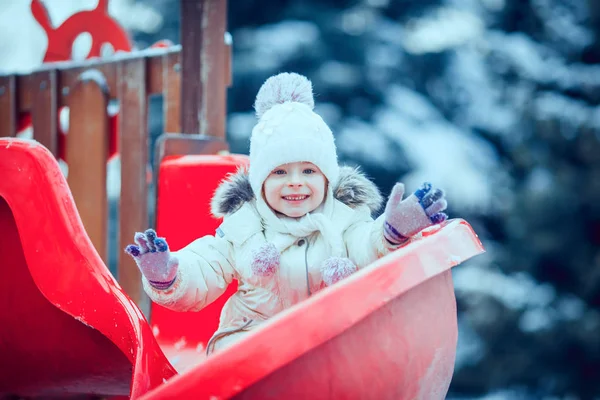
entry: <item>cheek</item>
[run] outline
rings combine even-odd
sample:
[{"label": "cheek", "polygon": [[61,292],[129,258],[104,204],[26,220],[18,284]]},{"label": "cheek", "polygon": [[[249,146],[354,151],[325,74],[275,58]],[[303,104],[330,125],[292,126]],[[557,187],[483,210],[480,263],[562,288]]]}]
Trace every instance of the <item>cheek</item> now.
[{"label": "cheek", "polygon": [[266,181],[265,182],[263,186],[264,195],[267,200],[271,200],[279,198],[278,197],[279,191],[281,185],[276,181],[271,179]]},{"label": "cheek", "polygon": [[325,178],[321,176],[317,177],[314,177],[311,181],[311,188],[314,194],[315,194],[322,198],[324,196],[326,185]]}]

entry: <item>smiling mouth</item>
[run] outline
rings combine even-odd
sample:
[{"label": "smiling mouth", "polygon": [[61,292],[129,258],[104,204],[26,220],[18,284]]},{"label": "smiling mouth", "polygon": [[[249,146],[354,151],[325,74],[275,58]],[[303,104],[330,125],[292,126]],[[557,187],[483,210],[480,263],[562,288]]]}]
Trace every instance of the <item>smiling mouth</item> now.
[{"label": "smiling mouth", "polygon": [[307,195],[293,195],[291,196],[282,196],[282,200],[283,199],[287,201],[302,201],[307,199],[311,196]]}]

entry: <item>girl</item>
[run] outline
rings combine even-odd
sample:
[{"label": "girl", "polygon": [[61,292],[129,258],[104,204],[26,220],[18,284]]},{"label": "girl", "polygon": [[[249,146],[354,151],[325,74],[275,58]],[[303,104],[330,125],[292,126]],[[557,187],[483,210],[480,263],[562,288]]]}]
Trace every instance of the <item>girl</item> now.
[{"label": "girl", "polygon": [[357,170],[338,166],[333,134],[320,116],[313,112],[314,104],[311,81],[297,74],[283,73],[267,79],[259,91],[255,105],[259,121],[253,130],[251,138],[249,171],[241,170],[224,181],[217,190],[211,204],[213,215],[224,218],[215,235],[199,238],[181,250],[171,253],[165,239],[156,237],[154,230],[134,234],[136,245],[130,245],[125,249],[135,260],[142,273],[144,289],[153,301],[176,311],[198,311],[218,298],[235,278],[238,282],[238,291],[224,304],[219,327],[208,344],[207,353],[226,347],[263,322],[320,290],[335,283],[392,251],[424,228],[443,221],[448,217],[442,211],[448,207],[443,192],[426,184],[403,201],[404,187],[401,183],[395,185],[382,215],[374,221],[370,215],[379,209],[382,199],[376,186]]}]

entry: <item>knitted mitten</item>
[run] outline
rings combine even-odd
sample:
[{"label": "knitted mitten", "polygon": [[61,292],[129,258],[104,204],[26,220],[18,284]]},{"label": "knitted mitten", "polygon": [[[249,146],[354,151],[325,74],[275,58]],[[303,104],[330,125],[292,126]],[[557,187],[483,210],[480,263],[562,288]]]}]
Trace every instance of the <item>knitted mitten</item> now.
[{"label": "knitted mitten", "polygon": [[134,239],[137,245],[127,245],[125,251],[132,256],[141,272],[154,288],[162,290],[169,288],[175,281],[179,263],[176,257],[171,254],[167,243],[164,238],[157,238],[155,230],[149,229],[143,233],[139,232],[135,234]]},{"label": "knitted mitten", "polygon": [[443,212],[447,206],[447,202],[443,191],[439,189],[432,189],[431,183],[425,183],[411,195],[402,201],[405,186],[401,183],[397,183],[394,187],[386,206],[385,213],[384,236],[389,243],[395,245],[402,243],[412,236],[424,229],[432,225],[440,223],[446,220],[449,217]]}]

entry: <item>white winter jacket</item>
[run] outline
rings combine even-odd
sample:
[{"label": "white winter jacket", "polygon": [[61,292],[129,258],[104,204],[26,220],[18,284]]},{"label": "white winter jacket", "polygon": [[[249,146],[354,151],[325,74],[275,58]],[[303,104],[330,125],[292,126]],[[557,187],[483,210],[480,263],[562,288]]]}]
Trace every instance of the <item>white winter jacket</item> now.
[{"label": "white winter jacket", "polygon": [[[174,253],[179,259],[178,275],[173,285],[167,290],[154,289],[143,277],[144,289],[153,301],[175,311],[199,311],[219,297],[235,278],[238,282],[238,290],[225,304],[221,314],[219,328],[209,343],[207,352],[221,348],[235,341],[243,334],[279,312],[305,299],[324,287],[321,271],[321,263],[331,256],[330,240],[319,230],[305,237],[296,237],[270,229],[251,190],[246,174],[241,170],[224,181],[216,192],[212,204],[212,212],[217,217],[224,217],[216,235],[199,238],[184,248]],[[337,186],[328,191],[325,210],[330,220],[334,231],[341,233],[342,256],[348,258],[359,268],[366,266],[394,249],[383,237],[383,215],[375,220],[370,215],[381,207],[382,199],[376,186],[357,170],[343,166]],[[253,274],[250,264],[255,250],[266,242],[279,243],[280,266],[273,276],[263,277]]]}]

